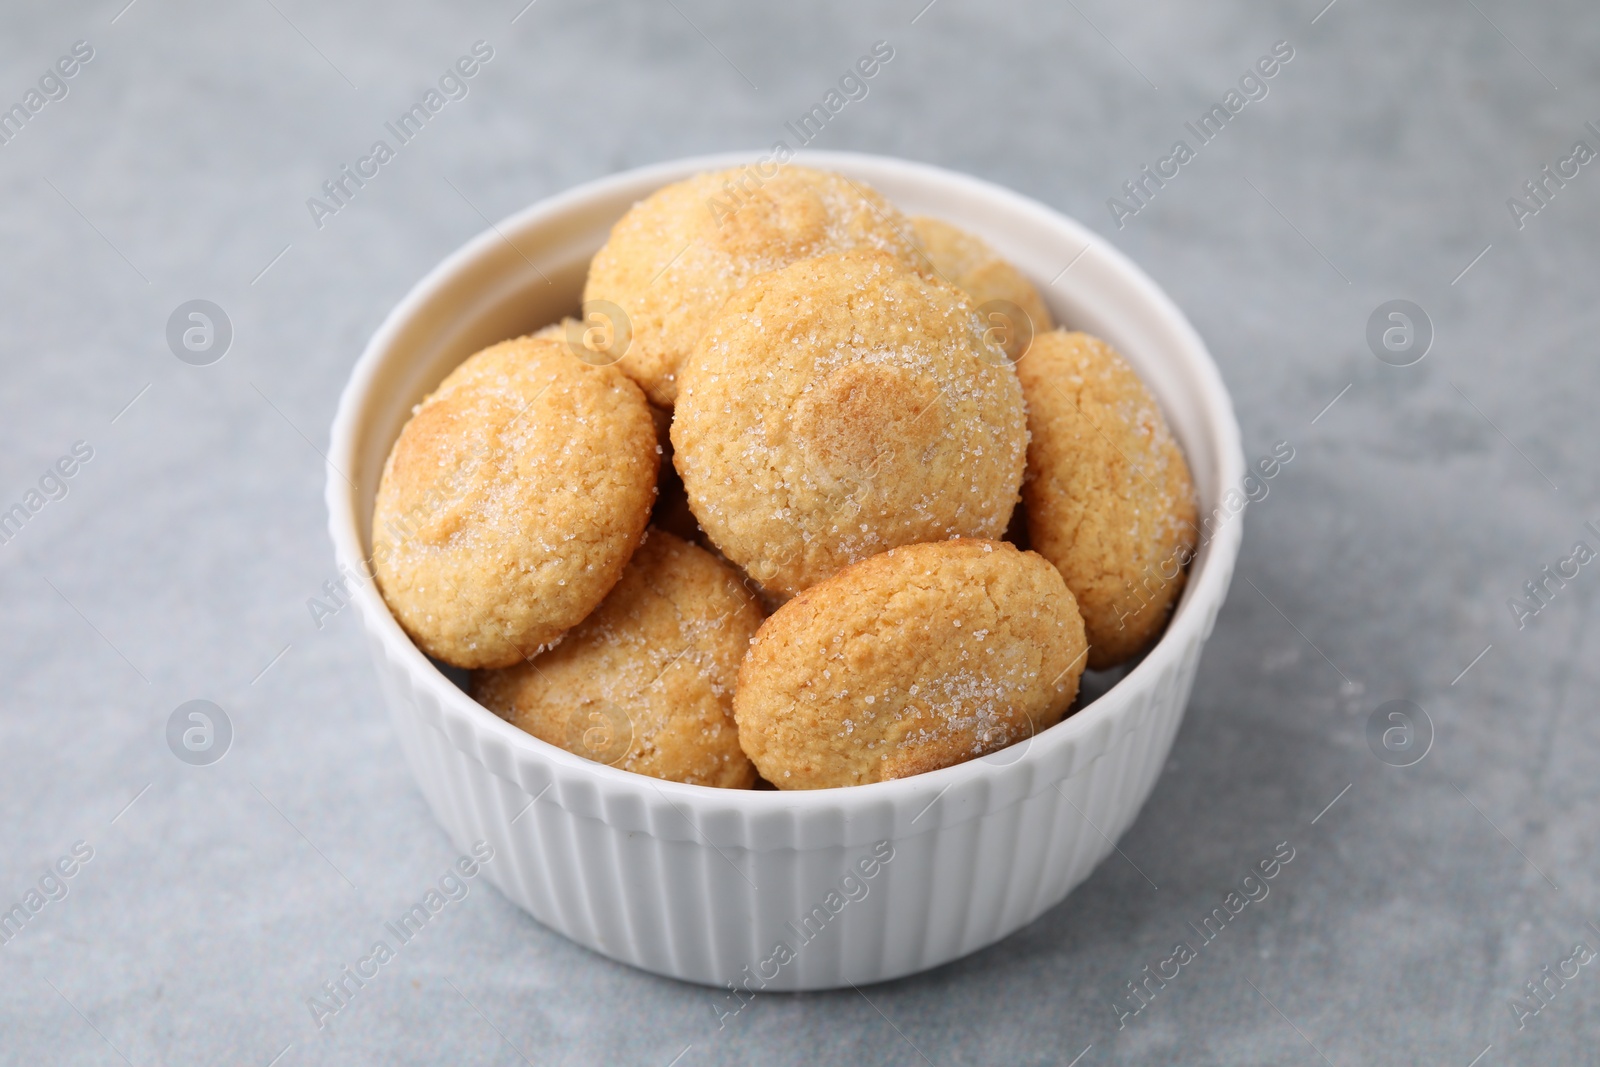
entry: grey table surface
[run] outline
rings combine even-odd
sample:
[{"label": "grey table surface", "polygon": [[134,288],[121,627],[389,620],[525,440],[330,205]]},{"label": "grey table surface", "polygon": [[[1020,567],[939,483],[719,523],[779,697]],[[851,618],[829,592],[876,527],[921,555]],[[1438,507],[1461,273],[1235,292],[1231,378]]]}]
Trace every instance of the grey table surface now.
[{"label": "grey table surface", "polygon": [[[23,502],[74,444],[93,453],[0,551],[0,904],[61,887],[0,950],[0,1062],[85,1064],[452,1063],[1412,1064],[1593,1063],[1600,1054],[1600,967],[1586,965],[1533,1002],[1525,987],[1600,940],[1596,567],[1582,567],[1521,622],[1509,604],[1599,523],[1595,269],[1600,263],[1600,168],[1584,166],[1534,201],[1522,185],[1600,141],[1600,15],[1585,0],[1334,0],[983,5],[971,0],[764,6],[694,0],[618,6],[551,0],[412,5],[96,0],[0,10],[0,105],[20,101],[79,40],[94,53],[0,150],[0,508]],[[1295,456],[1247,513],[1244,551],[1167,768],[1120,850],[1062,904],[1000,944],[933,972],[857,992],[765,997],[720,1030],[714,992],[637,972],[575,947],[481,886],[321,1031],[304,1001],[366,942],[376,917],[419,894],[455,856],[405,769],[351,612],[313,627],[306,603],[334,573],[321,499],[326,428],[355,355],[389,308],[434,263],[494,219],[579,182],[654,160],[767,145],[879,39],[895,57],[814,144],[925,160],[1008,185],[1089,223],[1162,283],[1208,341],[1237,403],[1249,459],[1287,441]],[[305,202],[478,39],[495,52],[469,89],[320,230]],[[1285,840],[1297,855],[1270,895],[1119,1031],[1113,1003],[1258,861]],[[1120,227],[1107,203],[1280,40],[1294,57],[1211,143]],[[179,762],[165,742],[169,714],[197,697],[224,707],[236,733],[226,759],[205,768]],[[201,368],[173,358],[165,333],[173,309],[199,297],[222,306],[235,332],[225,359]],[[1412,700],[1432,723],[1432,749],[1412,767],[1389,766],[1368,743],[1368,722],[1390,700]],[[1420,304],[1435,336],[1421,362],[1375,358],[1367,321],[1393,298]],[[93,855],[58,884],[46,872],[75,848]]]}]

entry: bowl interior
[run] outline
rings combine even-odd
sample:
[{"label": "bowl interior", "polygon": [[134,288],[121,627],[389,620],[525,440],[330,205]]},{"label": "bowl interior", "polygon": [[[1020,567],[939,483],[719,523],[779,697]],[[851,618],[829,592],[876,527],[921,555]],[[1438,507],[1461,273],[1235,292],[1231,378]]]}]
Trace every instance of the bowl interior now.
[{"label": "bowl interior", "polygon": [[[343,398],[330,459],[345,475],[330,485],[336,547],[369,558],[371,507],[389,449],[417,403],[468,355],[495,342],[534,331],[578,310],[588,261],[604,242],[612,225],[632,204],[663,185],[701,171],[751,164],[757,155],[738,154],[677,161],[601,179],[539,203],[481,233],[430,273],[393,311],[358,364]],[[1091,231],[1031,200],[974,178],[906,161],[846,153],[810,153],[796,159],[871,185],[910,215],[936,216],[979,235],[1034,282],[1060,324],[1105,338],[1137,369],[1162,406],[1191,466],[1203,518],[1218,509],[1224,491],[1242,478],[1243,467],[1231,405],[1203,344],[1179,311],[1141,271]],[[1220,545],[1230,574],[1238,533],[1236,525],[1201,548],[1168,631],[1181,625]],[[1097,680],[1086,677],[1085,698],[1097,697],[1126,673],[1124,668]],[[1084,717],[1070,717],[1051,732]],[[345,545],[341,528],[354,535]]]}]

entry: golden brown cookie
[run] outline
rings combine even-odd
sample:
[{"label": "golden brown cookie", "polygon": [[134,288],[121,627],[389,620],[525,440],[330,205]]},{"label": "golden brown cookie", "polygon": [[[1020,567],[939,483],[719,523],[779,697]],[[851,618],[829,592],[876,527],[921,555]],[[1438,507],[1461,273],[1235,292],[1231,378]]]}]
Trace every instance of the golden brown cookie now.
[{"label": "golden brown cookie", "polygon": [[749,789],[755,781],[755,769],[740,747],[732,712],[733,689],[740,662],[763,617],[753,595],[741,586],[738,574],[707,552],[653,528],[604,602],[556,647],[527,662],[502,670],[474,673],[472,696],[520,728],[552,744],[591,759],[656,778],[713,786]]},{"label": "golden brown cookie", "polygon": [[653,403],[672,408],[678,391],[676,373],[726,299],[757,275],[810,257],[854,249],[878,249],[912,263],[915,251],[908,222],[893,206],[864,184],[827,172],[786,164],[764,177],[755,166],[704,174],[665,187],[633,206],[613,228],[608,240],[591,261],[584,302],[607,302],[621,308],[632,335],[618,365],[644,388]]},{"label": "golden brown cookie", "polygon": [[962,762],[1030,737],[1058,721],[1075,698],[1085,659],[1084,625],[1060,573],[1041,557],[999,541],[964,539],[905,546],[861,561],[786,603],[761,626],[741,668],[733,705],[741,743],[763,777],[782,789],[823,788],[867,783],[917,774]]},{"label": "golden brown cookie", "polygon": [[792,595],[858,560],[899,545],[958,537],[999,537],[1006,528],[1023,474],[1027,435],[1021,388],[1003,353],[985,344],[972,306],[959,290],[911,271],[887,254],[857,252],[808,260],[758,278],[732,297],[680,373],[682,387],[671,430],[675,462],[700,525],[727,557],[779,596]]},{"label": "golden brown cookie", "polygon": [[[1011,264],[1000,257],[981,239],[941,220],[927,217],[913,217],[911,221],[918,244],[939,276],[966,292],[984,314],[993,338],[1014,361],[1021,358],[1032,338],[1054,328],[1050,313],[1035,287]],[[1007,304],[1019,309],[1026,321],[1016,322]]]},{"label": "golden brown cookie", "polygon": [[574,357],[563,342],[521,338],[492,346],[466,359],[416,408],[390,452],[376,497],[373,519],[373,563],[380,591],[400,624],[423,651],[457,667],[505,667],[550,645],[596,607],[614,585],[643,533],[653,501],[659,458],[652,418],[640,389],[614,368],[591,366]]},{"label": "golden brown cookie", "polygon": [[1028,450],[1028,479],[1022,488],[1031,546],[1058,567],[1082,610],[1090,644],[1089,667],[1098,670],[1121,663],[1145,649],[1159,634],[1183,587],[1197,537],[1195,496],[1190,471],[1157,403],[1137,375],[1108,344],[1088,335],[1057,330],[1036,338],[1027,358],[1016,365],[1027,399],[1031,443]]}]

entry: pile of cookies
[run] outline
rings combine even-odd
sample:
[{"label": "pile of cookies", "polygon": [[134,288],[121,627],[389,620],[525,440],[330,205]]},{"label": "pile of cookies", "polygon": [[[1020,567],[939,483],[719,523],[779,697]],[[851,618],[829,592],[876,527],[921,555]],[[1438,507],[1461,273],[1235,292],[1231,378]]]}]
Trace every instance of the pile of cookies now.
[{"label": "pile of cookies", "polygon": [[1133,370],[1103,341],[1056,328],[1031,283],[978,239],[938,220],[906,217],[876,192],[844,176],[785,164],[766,178],[749,169],[700,175],[659,190],[621,218],[588,269],[583,315],[472,354],[417,406],[390,452],[373,510],[372,562],[379,589],[400,624],[427,655],[472,672],[471,695],[492,711],[542,740],[600,762],[663,779],[720,787],[819,788],[876,782],[949,766],[1012,745],[1059,721],[1074,702],[1083,670],[1112,667],[1142,653],[1159,635],[1181,590],[1198,535],[1191,475],[1158,406]]}]

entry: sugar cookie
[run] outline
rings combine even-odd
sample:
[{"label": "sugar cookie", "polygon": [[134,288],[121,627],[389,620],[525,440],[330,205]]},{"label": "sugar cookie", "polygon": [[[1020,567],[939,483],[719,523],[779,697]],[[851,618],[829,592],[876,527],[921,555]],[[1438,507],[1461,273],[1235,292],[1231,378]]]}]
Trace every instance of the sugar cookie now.
[{"label": "sugar cookie", "polygon": [[1005,530],[1022,479],[1027,441],[1026,417],[1017,376],[1000,351],[985,344],[971,304],[959,290],[915,273],[884,253],[850,253],[807,260],[756,279],[731,299],[681,371],[682,387],[671,430],[675,462],[700,525],[726,556],[779,596],[792,595],[858,560],[895,546],[960,536],[999,537]]},{"label": "sugar cookie", "polygon": [[794,165],[773,165],[770,177],[751,167],[702,174],[665,187],[633,206],[616,225],[591,263],[584,294],[585,303],[606,301],[622,309],[630,339],[618,365],[641,385],[654,403],[671,408],[676,399],[678,370],[726,299],[756,276],[810,257],[856,249],[879,249],[913,264],[917,257],[908,220],[866,185],[835,174]]},{"label": "sugar cookie", "polygon": [[658,778],[712,786],[750,788],[756,770],[740,748],[732,713],[733,688],[741,660],[763,617],[753,595],[740,585],[738,574],[709,553],[658,529],[652,529],[603,603],[556,647],[524,664],[474,674],[472,696],[510,722],[545,741],[597,761]]},{"label": "sugar cookie", "polygon": [[1058,330],[1037,337],[1027,357],[1016,365],[1027,399],[1031,441],[1028,451],[1028,478],[1022,489],[1031,547],[1055,564],[1076,596],[1088,630],[1090,669],[1111,667],[1141,652],[1157,638],[1186,581],[1185,566],[1193,555],[1197,535],[1195,494],[1187,464],[1155,400],[1138,376],[1109,345],[1089,335]]},{"label": "sugar cookie", "polygon": [[[1031,339],[1052,329],[1053,323],[1048,309],[1034,286],[1011,264],[999,256],[981,239],[941,220],[927,217],[914,217],[910,220],[920,248],[927,256],[938,275],[967,293],[985,316],[986,323],[1013,361],[1023,356]],[[1020,311],[1025,321],[1014,321],[1011,307]]]},{"label": "sugar cookie", "polygon": [[781,789],[821,788],[877,782],[946,767],[1022,741],[1057,722],[1074,700],[1086,652],[1083,623],[1060,573],[1041,557],[998,541],[963,539],[901,547],[859,562],[786,603],[762,625],[741,668],[733,705],[742,745],[763,777]]},{"label": "sugar cookie", "polygon": [[466,359],[415,410],[390,451],[373,512],[373,560],[378,587],[398,621],[423,651],[457,667],[505,667],[548,646],[592,611],[616,582],[644,531],[654,498],[659,456],[652,419],[640,389],[614,368],[591,366],[574,357],[563,342],[525,337],[497,344]]}]

